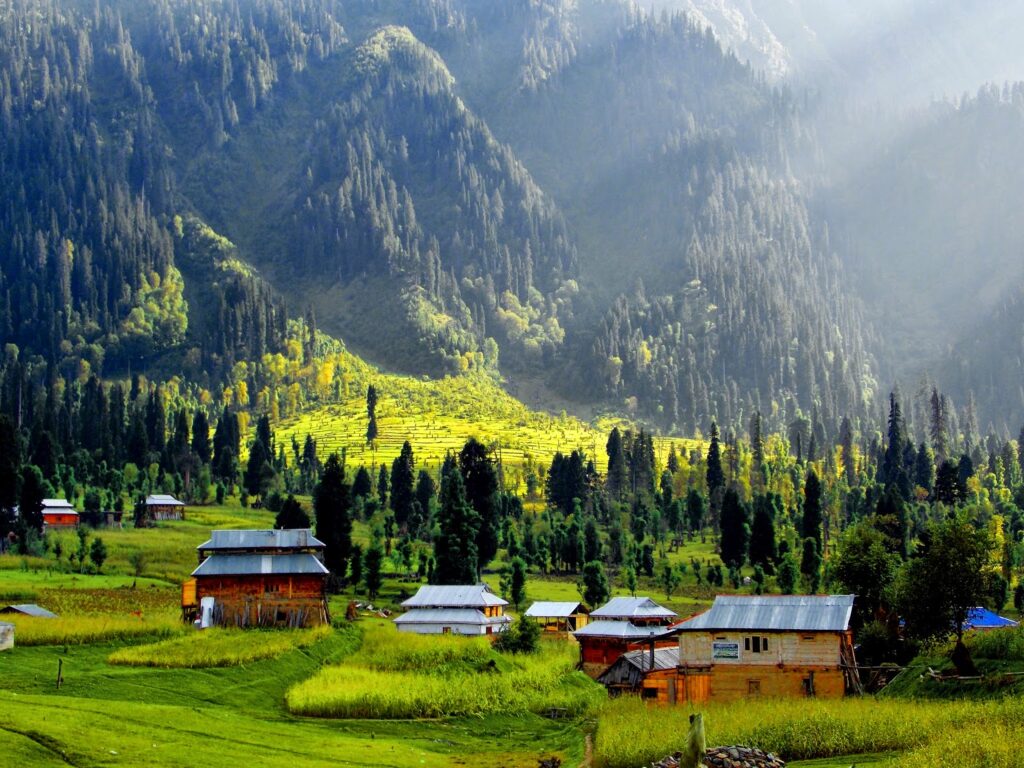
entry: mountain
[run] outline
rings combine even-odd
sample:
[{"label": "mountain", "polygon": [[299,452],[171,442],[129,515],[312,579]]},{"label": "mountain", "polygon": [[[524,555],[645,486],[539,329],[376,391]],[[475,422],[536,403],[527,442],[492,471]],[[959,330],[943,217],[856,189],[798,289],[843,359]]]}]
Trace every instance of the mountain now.
[{"label": "mountain", "polygon": [[[772,428],[805,421],[828,433],[846,416],[867,425],[877,415],[878,383],[929,375],[959,403],[975,393],[983,420],[1011,422],[1024,414],[995,394],[1011,385],[1015,368],[991,363],[996,349],[975,341],[984,328],[1005,347],[1014,337],[1021,237],[1011,205],[1020,196],[1020,86],[984,87],[972,97],[909,108],[867,109],[860,95],[825,78],[803,91],[814,56],[846,84],[862,79],[878,97],[914,69],[895,65],[889,75],[841,45],[844,23],[868,40],[900,33],[915,68],[963,16],[960,4],[942,3],[943,15],[918,4],[885,9],[836,3],[833,16],[812,3],[688,0],[689,15],[647,11],[619,0],[412,0],[263,0],[218,4],[189,0],[106,0],[88,7],[69,0],[19,0],[0,16],[0,141],[0,340],[66,380],[144,372],[216,389],[247,375],[258,392],[270,358],[325,331],[389,370],[434,377],[478,371],[548,402],[571,402],[582,411],[622,410],[667,430],[693,433],[715,420],[741,431],[756,410]],[[765,57],[746,57],[723,31],[725,23],[744,26]],[[988,53],[964,77],[988,70]]]},{"label": "mountain", "polygon": [[1015,31],[1024,23],[1024,5],[996,0],[746,0],[641,0],[640,6],[657,12],[665,9],[687,12],[697,23],[711,28],[724,47],[774,80],[824,90],[866,105],[920,106],[933,99],[974,92],[981,83],[1015,81],[1024,77],[1024,60]]}]

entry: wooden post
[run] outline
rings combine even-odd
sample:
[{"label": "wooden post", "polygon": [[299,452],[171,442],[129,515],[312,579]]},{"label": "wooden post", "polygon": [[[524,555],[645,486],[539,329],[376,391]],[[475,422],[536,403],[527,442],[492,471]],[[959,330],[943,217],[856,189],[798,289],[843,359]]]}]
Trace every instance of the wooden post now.
[{"label": "wooden post", "polygon": [[58,662],[58,669],[56,681],[56,686],[58,690],[61,688],[63,681],[62,669],[63,663],[63,659],[59,657]]}]

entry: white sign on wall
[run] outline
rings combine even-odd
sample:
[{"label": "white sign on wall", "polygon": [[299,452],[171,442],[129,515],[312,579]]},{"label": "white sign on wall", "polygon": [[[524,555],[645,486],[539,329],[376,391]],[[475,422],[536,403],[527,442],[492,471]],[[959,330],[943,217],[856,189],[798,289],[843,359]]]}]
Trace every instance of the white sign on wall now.
[{"label": "white sign on wall", "polygon": [[739,643],[726,641],[712,641],[712,660],[739,660]]}]

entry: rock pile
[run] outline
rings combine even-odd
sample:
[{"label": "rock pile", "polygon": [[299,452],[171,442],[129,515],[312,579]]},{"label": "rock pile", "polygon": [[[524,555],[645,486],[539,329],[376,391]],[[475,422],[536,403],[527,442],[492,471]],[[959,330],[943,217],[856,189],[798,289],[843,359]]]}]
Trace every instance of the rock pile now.
[{"label": "rock pile", "polygon": [[[707,749],[703,763],[712,768],[785,768],[785,761],[773,754],[767,753],[759,749],[740,746],[716,747]],[[682,753],[677,752],[653,764],[651,768],[679,768]]]}]

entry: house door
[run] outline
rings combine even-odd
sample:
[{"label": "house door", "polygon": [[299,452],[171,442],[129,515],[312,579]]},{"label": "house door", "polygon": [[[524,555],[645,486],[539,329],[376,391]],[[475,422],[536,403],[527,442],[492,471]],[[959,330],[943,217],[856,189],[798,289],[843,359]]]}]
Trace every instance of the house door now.
[{"label": "house door", "polygon": [[668,703],[672,705],[676,704],[676,679],[670,678],[668,681],[667,693],[668,695]]}]

